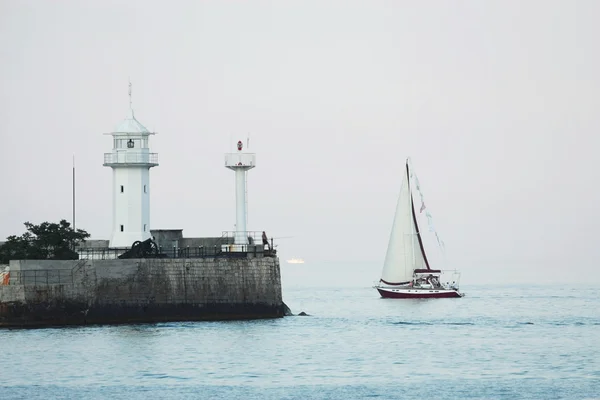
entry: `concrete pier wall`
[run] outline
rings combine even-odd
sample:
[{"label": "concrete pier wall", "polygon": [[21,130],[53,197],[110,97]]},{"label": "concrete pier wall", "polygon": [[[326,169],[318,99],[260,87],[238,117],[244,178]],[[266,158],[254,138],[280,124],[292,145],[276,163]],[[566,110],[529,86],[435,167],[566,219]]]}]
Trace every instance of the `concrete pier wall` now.
[{"label": "concrete pier wall", "polygon": [[282,297],[279,260],[275,257],[256,258],[152,259],[84,260],[55,261],[49,260],[17,260],[10,263],[11,274],[9,286],[0,286],[0,327],[67,325],[74,324],[117,323],[268,318],[282,317],[284,312]]}]

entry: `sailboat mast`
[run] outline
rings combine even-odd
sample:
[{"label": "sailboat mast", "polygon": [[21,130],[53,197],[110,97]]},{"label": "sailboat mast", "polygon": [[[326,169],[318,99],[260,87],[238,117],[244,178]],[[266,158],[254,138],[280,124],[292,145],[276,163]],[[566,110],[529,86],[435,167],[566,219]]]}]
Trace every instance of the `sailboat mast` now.
[{"label": "sailboat mast", "polygon": [[[431,269],[425,252],[419,228],[417,221],[416,216],[414,205],[414,200],[412,194],[412,190],[410,186],[410,181],[409,184],[410,201],[412,214],[413,222],[415,226],[416,235],[419,243],[419,247],[421,252],[423,256],[424,262],[427,269]],[[410,176],[409,171],[408,160],[406,165],[407,171],[407,176]]]},{"label": "sailboat mast", "polygon": [[[406,165],[406,174],[408,190],[409,197],[411,200],[410,202],[411,212],[415,210],[414,209],[412,202],[412,190],[411,185],[408,159],[407,158]],[[415,246],[414,245],[415,235],[411,233],[410,237],[411,243],[410,249],[411,248],[412,263],[413,269],[416,264],[416,255],[414,250]]]}]

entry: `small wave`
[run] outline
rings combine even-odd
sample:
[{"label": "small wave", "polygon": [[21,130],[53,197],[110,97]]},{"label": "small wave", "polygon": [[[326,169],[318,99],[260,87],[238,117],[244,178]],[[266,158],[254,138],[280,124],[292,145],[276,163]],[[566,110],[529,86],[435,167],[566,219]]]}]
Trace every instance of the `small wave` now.
[{"label": "small wave", "polygon": [[392,322],[392,324],[397,325],[454,325],[458,326],[469,325],[475,325],[475,323],[471,322],[427,322],[423,321],[415,322],[404,321],[401,321],[397,322]]},{"label": "small wave", "polygon": [[600,325],[600,322],[588,322],[577,321],[573,322],[558,322],[550,323],[551,326],[596,326]]},{"label": "small wave", "polygon": [[191,378],[187,377],[177,376],[165,374],[155,373],[144,373],[140,375],[145,378],[158,379],[167,379],[184,380],[188,380]]},{"label": "small wave", "polygon": [[479,323],[471,322],[453,322],[419,321],[393,321],[388,324],[395,325],[420,326],[471,326],[480,325],[489,326],[491,325],[508,327],[508,328],[525,325],[567,326],[600,326],[600,322],[584,322],[580,321],[566,322],[548,322],[550,321],[536,323],[529,321],[516,321],[512,322],[508,321],[480,321]]},{"label": "small wave", "polygon": [[150,378],[161,379],[168,378],[169,376],[165,374],[146,373],[145,373],[141,375],[143,376],[141,377],[146,377]]}]

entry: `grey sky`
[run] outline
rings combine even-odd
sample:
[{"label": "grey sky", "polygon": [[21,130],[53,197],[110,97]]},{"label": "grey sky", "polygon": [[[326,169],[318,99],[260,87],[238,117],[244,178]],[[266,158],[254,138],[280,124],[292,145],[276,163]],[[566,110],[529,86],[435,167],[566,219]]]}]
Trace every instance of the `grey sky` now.
[{"label": "grey sky", "polygon": [[317,266],[336,260],[336,273],[317,268],[311,279],[344,280],[344,269],[351,267],[375,281],[381,271],[405,158],[411,156],[436,225],[446,243],[450,266],[461,269],[464,281],[517,281],[543,273],[542,281],[600,281],[596,226],[600,223],[598,150],[600,69],[598,49],[600,1],[306,1],[302,2],[146,1],[4,1],[0,2],[0,167],[3,175],[0,202],[0,238],[24,232],[23,221],[39,222],[71,217],[71,158],[75,153],[77,168],[77,226],[108,240],[112,222],[110,169],[102,166],[103,153],[112,150],[111,138],[101,134],[110,131],[128,114],[127,84],[131,76],[136,117],[157,135],[151,138],[151,149],[159,154],[160,166],[151,170],[151,228],[183,228],[185,236],[217,236],[235,224],[234,174],[222,165],[229,144],[250,134],[250,149],[256,152],[258,167],[249,172],[249,229],[292,238],[279,241],[282,260],[296,255]]}]

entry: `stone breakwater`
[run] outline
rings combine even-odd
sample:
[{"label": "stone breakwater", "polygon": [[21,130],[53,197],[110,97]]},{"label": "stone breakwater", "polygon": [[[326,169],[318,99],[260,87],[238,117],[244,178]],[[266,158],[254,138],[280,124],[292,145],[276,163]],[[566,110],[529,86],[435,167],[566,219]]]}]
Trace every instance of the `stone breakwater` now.
[{"label": "stone breakwater", "polygon": [[108,324],[183,321],[273,318],[283,317],[286,310],[282,297],[279,259],[270,257],[257,258],[153,259],[91,260],[54,261],[50,260],[24,260],[10,261],[10,284],[0,286],[0,327],[32,327],[93,324]]}]

